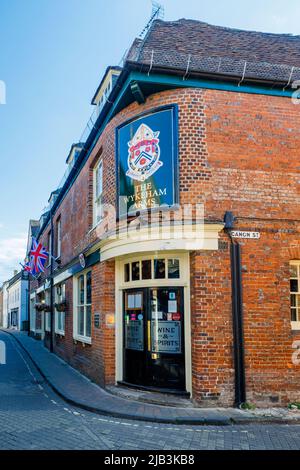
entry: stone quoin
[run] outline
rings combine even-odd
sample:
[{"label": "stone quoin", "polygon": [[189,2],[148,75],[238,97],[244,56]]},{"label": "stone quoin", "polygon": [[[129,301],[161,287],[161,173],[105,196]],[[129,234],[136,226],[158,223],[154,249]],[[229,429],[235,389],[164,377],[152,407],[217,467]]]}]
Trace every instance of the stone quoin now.
[{"label": "stone quoin", "polygon": [[[155,20],[144,39],[135,40],[122,67],[109,67],[93,99],[99,117],[85,142],[72,145],[67,161],[68,173],[63,185],[51,194],[49,208],[40,219],[38,240],[54,254],[44,274],[30,281],[30,334],[41,339],[58,355],[101,386],[117,385],[189,395],[200,406],[231,406],[247,400],[258,405],[282,405],[299,400],[300,366],[293,359],[294,345],[300,338],[300,194],[299,190],[300,114],[292,99],[292,82],[300,78],[300,37],[233,30],[191,20],[168,22]],[[231,237],[231,231],[259,233],[254,237]],[[203,219],[195,217],[197,207],[203,207]],[[108,99],[103,106],[102,98],[107,89]],[[51,305],[51,263],[53,292]],[[79,255],[84,255],[84,263],[79,263]]]}]

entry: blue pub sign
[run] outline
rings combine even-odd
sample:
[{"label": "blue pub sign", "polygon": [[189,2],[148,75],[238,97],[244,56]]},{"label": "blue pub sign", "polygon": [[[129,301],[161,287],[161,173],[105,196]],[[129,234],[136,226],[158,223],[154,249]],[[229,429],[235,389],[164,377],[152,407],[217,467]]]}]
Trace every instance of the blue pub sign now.
[{"label": "blue pub sign", "polygon": [[164,206],[172,207],[178,203],[178,130],[177,117],[178,113],[176,105],[160,108],[139,116],[130,121],[123,124],[117,128],[116,133],[117,199],[117,204],[119,217],[125,217],[139,212]]}]

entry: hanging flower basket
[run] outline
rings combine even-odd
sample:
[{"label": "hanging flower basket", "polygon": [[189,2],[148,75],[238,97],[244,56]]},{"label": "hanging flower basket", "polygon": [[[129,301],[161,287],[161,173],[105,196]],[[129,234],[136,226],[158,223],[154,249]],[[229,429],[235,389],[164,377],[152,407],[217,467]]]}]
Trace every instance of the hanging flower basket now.
[{"label": "hanging flower basket", "polygon": [[55,304],[55,309],[59,312],[65,312],[67,309],[67,304],[65,300],[64,302],[56,303]]},{"label": "hanging flower basket", "polygon": [[45,306],[45,304],[41,303],[36,303],[35,305],[35,309],[40,312],[44,310]]},{"label": "hanging flower basket", "polygon": [[48,305],[44,303],[36,303],[35,305],[35,309],[40,312],[44,311],[45,312],[50,312],[51,310],[51,309],[50,305]]}]

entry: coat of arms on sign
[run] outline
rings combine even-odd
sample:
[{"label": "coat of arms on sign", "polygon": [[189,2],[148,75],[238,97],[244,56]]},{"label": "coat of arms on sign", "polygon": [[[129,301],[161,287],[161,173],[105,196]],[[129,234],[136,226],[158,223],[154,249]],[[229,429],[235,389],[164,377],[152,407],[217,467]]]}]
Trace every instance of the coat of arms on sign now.
[{"label": "coat of arms on sign", "polygon": [[159,136],[160,132],[158,131],[154,132],[150,127],[144,124],[141,124],[132,139],[128,143],[128,170],[126,173],[127,176],[135,180],[143,182],[157,171],[163,164],[163,163],[159,161],[160,155]]}]

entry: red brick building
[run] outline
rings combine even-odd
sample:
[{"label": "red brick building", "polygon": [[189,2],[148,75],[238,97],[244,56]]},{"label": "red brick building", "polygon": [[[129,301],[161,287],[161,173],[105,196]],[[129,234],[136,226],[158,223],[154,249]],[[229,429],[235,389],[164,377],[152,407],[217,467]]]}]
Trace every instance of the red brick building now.
[{"label": "red brick building", "polygon": [[293,94],[295,81],[300,79],[300,37],[233,30],[190,20],[167,22],[156,20],[144,39],[134,41],[122,69],[109,67],[93,99],[98,119],[86,141],[73,145],[67,160],[68,169],[64,184],[50,196],[50,209],[41,217],[38,238],[52,252],[55,259],[38,281],[31,281],[31,333],[44,339],[48,347],[101,386],[115,384],[190,394],[193,400],[203,406],[230,406],[247,400],[258,405],[287,403],[299,400],[300,370],[297,348],[300,343],[300,193],[299,189],[300,115]]}]

